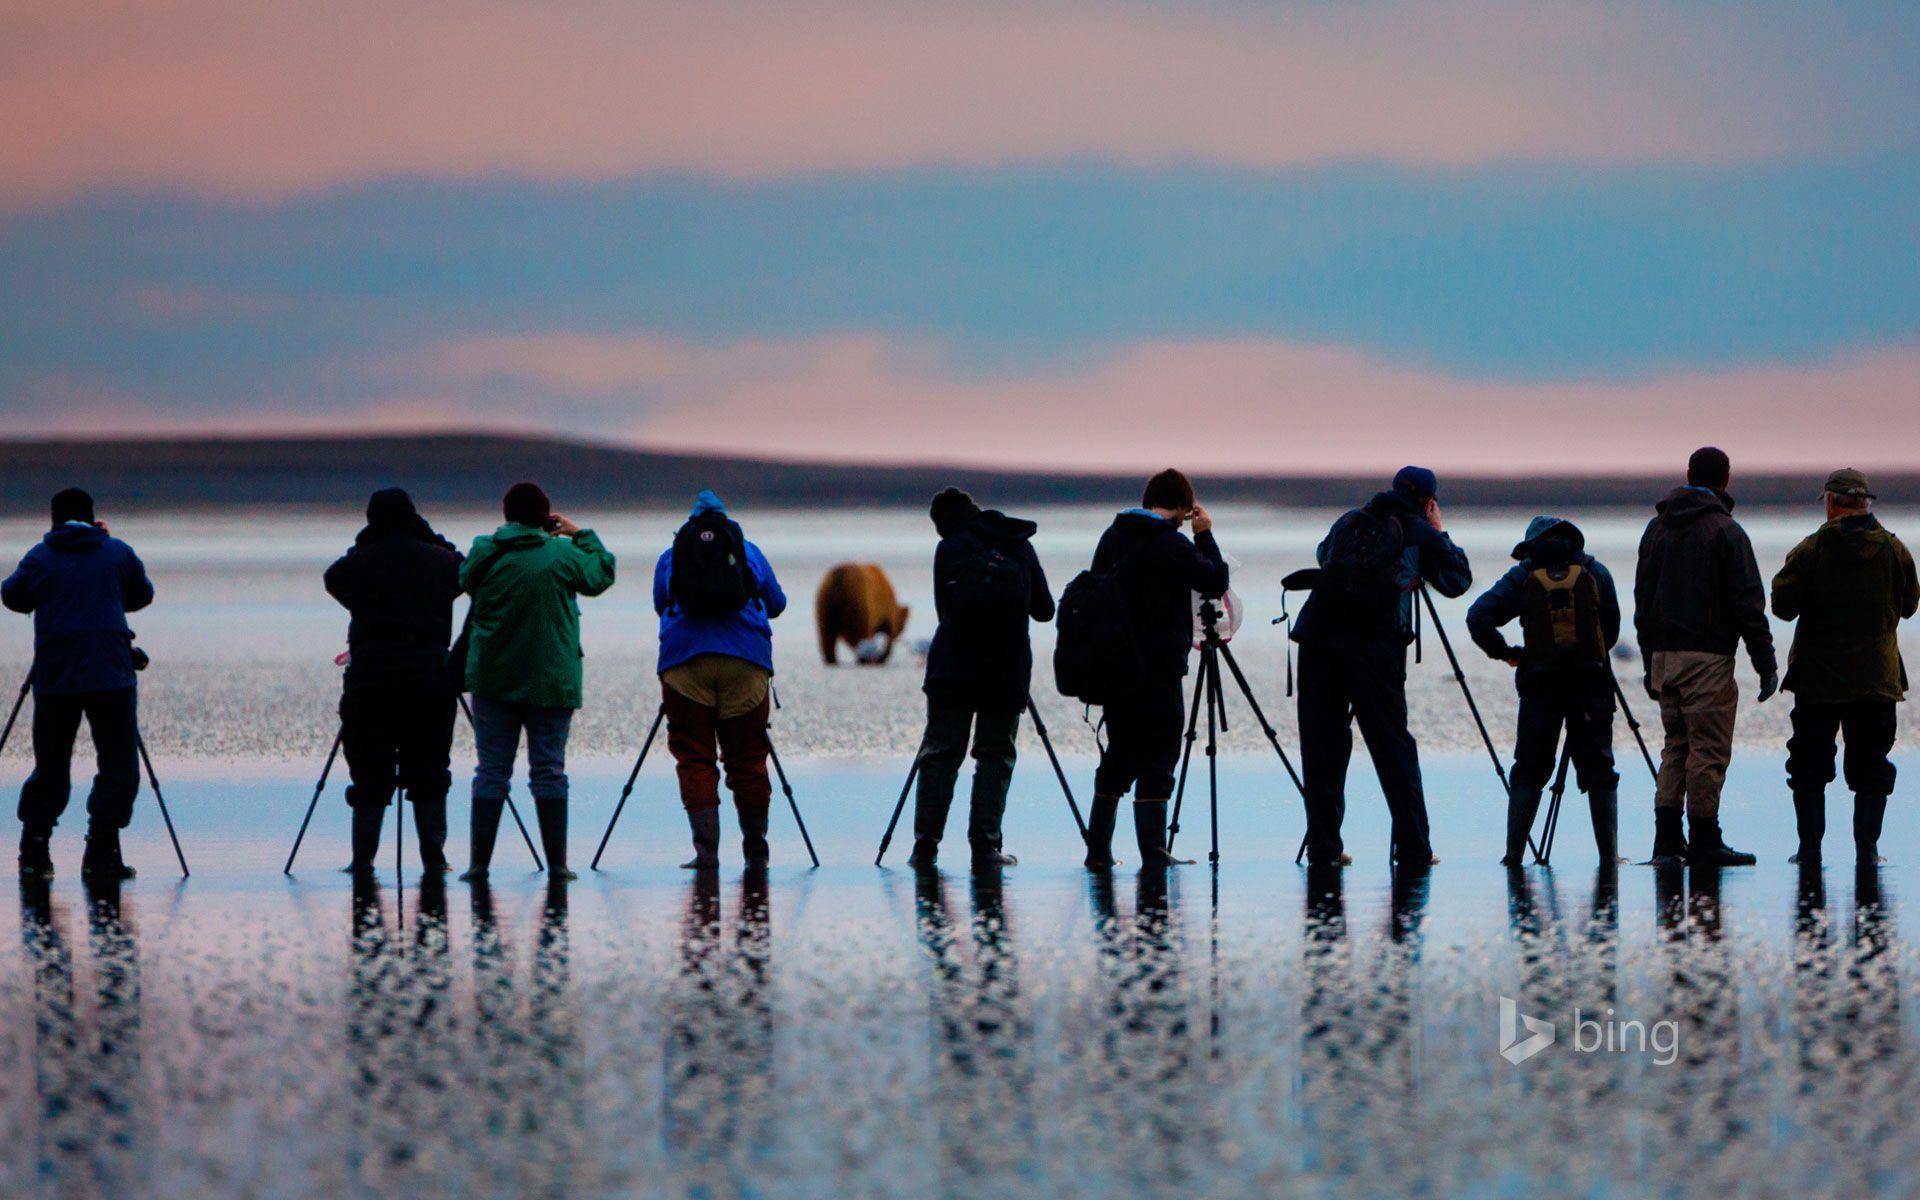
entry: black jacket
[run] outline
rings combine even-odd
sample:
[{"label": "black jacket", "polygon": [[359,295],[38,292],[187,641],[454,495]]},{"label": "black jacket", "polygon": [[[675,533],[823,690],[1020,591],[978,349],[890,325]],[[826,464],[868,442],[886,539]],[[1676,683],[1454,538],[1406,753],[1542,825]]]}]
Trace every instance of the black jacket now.
[{"label": "black jacket", "polygon": [[[1397,521],[1405,539],[1394,575],[1401,594],[1391,616],[1376,620],[1370,615],[1341,610],[1342,593],[1311,593],[1293,624],[1291,636],[1295,642],[1333,643],[1348,646],[1405,646],[1414,640],[1414,613],[1418,588],[1425,584],[1449,599],[1459,597],[1472,585],[1472,572],[1466,555],[1447,534],[1435,530],[1427,519],[1420,504],[1404,491],[1390,490],[1376,494],[1364,508],[1381,518]],[[1351,510],[1336,521],[1316,550],[1316,562],[1323,567],[1341,527],[1355,519],[1359,510]]]},{"label": "black jacket", "polygon": [[459,594],[460,552],[417,515],[393,523],[370,524],[357,535],[354,546],[325,572],[325,589],[351,613],[348,635],[351,659],[346,678],[350,683],[375,679],[441,677],[452,633],[454,600]]},{"label": "black jacket", "polygon": [[1767,596],[1748,536],[1731,515],[1733,500],[1722,492],[1696,487],[1679,487],[1662,500],[1640,543],[1635,584],[1635,628],[1643,651],[1697,651],[1731,655],[1744,640],[1755,670],[1764,675],[1776,669],[1776,655],[1766,613]]},{"label": "black jacket", "polygon": [[1606,691],[1611,704],[1610,666],[1604,663],[1591,667],[1555,667],[1530,660],[1522,646],[1511,645],[1501,631],[1503,626],[1522,618],[1528,577],[1539,568],[1575,564],[1590,572],[1597,586],[1599,605],[1597,615],[1604,647],[1610,651],[1618,642],[1622,619],[1615,583],[1608,569],[1585,551],[1584,534],[1571,521],[1539,517],[1529,529],[1530,536],[1514,548],[1512,556],[1517,562],[1471,605],[1465,621],[1472,640],[1494,659],[1521,658],[1515,685],[1525,695],[1537,681],[1589,683]]},{"label": "black jacket", "polygon": [[1023,620],[1017,629],[984,630],[954,617],[955,572],[963,563],[988,550],[998,550],[1020,564],[1026,573],[1029,593],[1028,617],[1041,622],[1052,620],[1056,607],[1043,569],[1030,541],[1037,528],[1033,522],[1009,517],[996,510],[985,510],[959,530],[939,541],[934,560],[934,592],[938,623],[928,656],[925,689],[930,697],[984,711],[1020,710],[1025,707],[1030,686],[1033,660],[1028,625]]},{"label": "black jacket", "polygon": [[1213,600],[1225,595],[1229,585],[1229,570],[1210,531],[1198,534],[1190,541],[1169,521],[1137,509],[1119,513],[1098,544],[1091,568],[1098,574],[1118,569],[1128,597],[1130,615],[1140,644],[1143,670],[1147,682],[1186,675],[1193,638],[1192,592]]}]

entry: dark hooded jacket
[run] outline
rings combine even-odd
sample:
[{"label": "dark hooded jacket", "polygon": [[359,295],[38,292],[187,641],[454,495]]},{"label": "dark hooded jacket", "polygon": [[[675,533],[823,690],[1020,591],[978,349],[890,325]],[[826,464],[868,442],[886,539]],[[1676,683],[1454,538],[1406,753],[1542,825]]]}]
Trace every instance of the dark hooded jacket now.
[{"label": "dark hooded jacket", "polygon": [[1920,605],[1920,588],[1911,554],[1870,512],[1829,522],[1796,546],[1772,582],[1772,608],[1778,618],[1798,621],[1783,687],[1809,702],[1898,701],[1904,698],[1908,682],[1897,639],[1899,621],[1913,616]]},{"label": "dark hooded jacket", "polygon": [[1571,682],[1590,676],[1594,686],[1605,691],[1611,704],[1612,685],[1607,678],[1608,666],[1558,666],[1529,660],[1522,647],[1512,646],[1500,628],[1522,617],[1528,578],[1540,568],[1576,565],[1591,573],[1597,587],[1599,603],[1597,615],[1604,644],[1609,651],[1618,641],[1623,620],[1615,583],[1608,569],[1585,551],[1584,534],[1572,522],[1553,517],[1537,517],[1529,524],[1526,537],[1511,551],[1516,563],[1470,606],[1466,621],[1470,636],[1492,659],[1521,659],[1515,682],[1524,693],[1540,681]]},{"label": "dark hooded jacket", "polygon": [[997,550],[1021,566],[1029,583],[1027,616],[1036,621],[1050,621],[1056,609],[1046,576],[1030,541],[1038,526],[1030,521],[1009,517],[997,510],[984,510],[939,540],[934,559],[934,594],[938,623],[928,656],[925,689],[930,698],[986,711],[1023,710],[1030,688],[1033,658],[1027,621],[1000,629],[984,628],[956,610],[957,573],[970,559]]},{"label": "dark hooded jacket", "polygon": [[1192,593],[1214,600],[1226,594],[1230,573],[1211,531],[1197,534],[1190,540],[1171,522],[1143,509],[1120,512],[1099,542],[1091,565],[1095,574],[1118,570],[1128,599],[1128,609],[1140,647],[1144,683],[1185,676],[1193,640]]},{"label": "dark hooded jacket", "polygon": [[1748,535],[1731,516],[1734,501],[1723,492],[1685,485],[1675,489],[1657,505],[1657,514],[1647,527],[1640,544],[1635,585],[1635,628],[1643,652],[1692,651],[1732,655],[1743,639],[1755,670],[1763,675],[1776,670],[1776,657],[1766,613],[1766,595]]},{"label": "dark hooded jacket", "polygon": [[376,495],[369,507],[369,523],[357,534],[354,545],[324,573],[325,588],[351,615],[347,638],[351,652],[346,682],[443,679],[447,651],[453,632],[453,604],[460,592],[459,573],[462,557],[453,544],[436,533],[402,493],[394,489]]},{"label": "dark hooded jacket", "polygon": [[132,688],[136,682],[132,654],[133,637],[125,615],[148,606],[155,594],[143,565],[130,546],[93,524],[67,522],[49,531],[0,586],[0,599],[8,609],[34,616],[35,649],[32,679],[36,694],[69,694]]},{"label": "dark hooded jacket", "polygon": [[[1392,614],[1379,620],[1340,609],[1341,599],[1335,593],[1312,593],[1293,623],[1291,638],[1297,642],[1337,642],[1352,645],[1407,645],[1413,640],[1415,592],[1424,583],[1448,599],[1463,595],[1473,583],[1467,556],[1448,535],[1435,530],[1425,517],[1421,503],[1409,492],[1392,489],[1377,494],[1364,508],[1399,525],[1404,542],[1393,580],[1401,594]],[[1316,550],[1316,561],[1323,566],[1343,525],[1356,519],[1357,509],[1338,518]]]}]

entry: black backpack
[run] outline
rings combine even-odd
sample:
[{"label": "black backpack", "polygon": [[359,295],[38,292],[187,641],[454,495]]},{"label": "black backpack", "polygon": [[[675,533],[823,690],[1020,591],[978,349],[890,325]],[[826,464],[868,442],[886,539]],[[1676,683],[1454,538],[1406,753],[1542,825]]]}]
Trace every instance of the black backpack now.
[{"label": "black backpack", "polygon": [[1591,570],[1578,563],[1541,566],[1529,571],[1523,586],[1521,617],[1525,656],[1531,665],[1558,667],[1599,665],[1607,662],[1604,632],[1601,627],[1599,586]]},{"label": "black backpack", "polygon": [[1316,592],[1338,591],[1347,594],[1350,610],[1357,614],[1390,609],[1397,604],[1402,590],[1394,571],[1405,547],[1405,532],[1398,517],[1381,515],[1366,507],[1355,510],[1336,525],[1324,564],[1314,588]]},{"label": "black backpack", "polygon": [[1142,659],[1122,574],[1131,553],[1106,572],[1082,571],[1068,584],[1061,597],[1056,616],[1057,639],[1053,656],[1057,690],[1088,705],[1105,705],[1142,674]]},{"label": "black backpack", "polygon": [[676,607],[689,616],[707,618],[728,616],[744,608],[757,594],[757,587],[739,526],[719,512],[706,512],[691,518],[675,533],[668,591]]},{"label": "black backpack", "polygon": [[964,631],[989,634],[1007,632],[1017,633],[1023,630],[1029,615],[1030,581],[1025,565],[1019,557],[991,544],[978,544],[953,567],[946,582],[947,618]]}]

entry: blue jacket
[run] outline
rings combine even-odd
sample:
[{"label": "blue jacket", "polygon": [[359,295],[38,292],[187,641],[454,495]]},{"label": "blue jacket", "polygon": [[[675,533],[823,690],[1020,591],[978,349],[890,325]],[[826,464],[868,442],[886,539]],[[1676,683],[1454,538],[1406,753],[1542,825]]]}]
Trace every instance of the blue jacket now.
[{"label": "blue jacket", "polygon": [[[1615,583],[1607,568],[1584,551],[1584,535],[1572,522],[1550,517],[1537,517],[1530,523],[1525,539],[1512,550],[1516,564],[1471,605],[1465,622],[1471,637],[1490,657],[1501,660],[1522,658],[1517,684],[1524,690],[1533,679],[1554,673],[1557,669],[1527,662],[1519,647],[1512,646],[1500,631],[1502,626],[1521,618],[1527,577],[1539,567],[1574,563],[1591,572],[1599,592],[1599,621],[1605,646],[1610,650],[1618,641],[1623,620]],[[1598,684],[1611,692],[1611,683]],[[1595,670],[1595,681],[1605,679]]]},{"label": "blue jacket", "polygon": [[0,586],[0,600],[10,610],[34,615],[35,655],[32,677],[35,693],[66,694],[133,688],[136,681],[132,658],[132,635],[125,614],[146,607],[155,595],[142,562],[129,546],[95,525],[68,523],[49,531]]},{"label": "blue jacket", "polygon": [[[1446,598],[1462,596],[1471,585],[1472,575],[1466,555],[1447,534],[1434,530],[1415,501],[1405,492],[1391,490],[1377,494],[1365,508],[1398,524],[1403,537],[1403,548],[1393,576],[1401,592],[1392,619],[1377,626],[1358,626],[1343,612],[1322,610],[1341,601],[1318,591],[1311,595],[1293,624],[1292,639],[1299,642],[1383,643],[1405,645],[1413,641],[1413,613],[1418,587],[1425,583]],[[1339,518],[1316,550],[1316,561],[1324,566],[1335,537],[1342,525],[1355,519],[1356,509]]]},{"label": "blue jacket", "polygon": [[[702,654],[723,654],[751,662],[773,672],[771,622],[785,611],[788,601],[768,560],[754,543],[744,540],[748,564],[756,585],[757,596],[736,613],[716,618],[696,618],[681,612],[672,601],[669,587],[673,560],[671,548],[659,557],[654,577],[654,607],[660,618],[658,672],[664,672]],[[712,492],[703,492],[691,515],[711,511],[726,512]]]}]

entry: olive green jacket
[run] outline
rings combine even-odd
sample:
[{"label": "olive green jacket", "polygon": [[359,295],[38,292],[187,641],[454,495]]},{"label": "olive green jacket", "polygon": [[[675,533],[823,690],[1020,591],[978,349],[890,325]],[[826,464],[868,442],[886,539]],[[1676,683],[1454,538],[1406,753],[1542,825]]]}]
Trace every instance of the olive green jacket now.
[{"label": "olive green jacket", "polygon": [[1778,618],[1798,621],[1783,687],[1806,701],[1832,703],[1865,700],[1898,701],[1905,697],[1907,678],[1897,641],[1898,622],[1914,615],[1920,600],[1915,564],[1908,550],[1869,513],[1828,522],[1792,550],[1772,583],[1772,611]]},{"label": "olive green jacket", "polygon": [[472,623],[465,682],[475,696],[539,707],[576,708],[582,705],[583,675],[577,596],[597,596],[613,586],[616,560],[591,530],[581,530],[571,538],[556,537],[538,528],[508,522],[490,535],[477,538],[461,569],[460,586],[471,594]]}]

